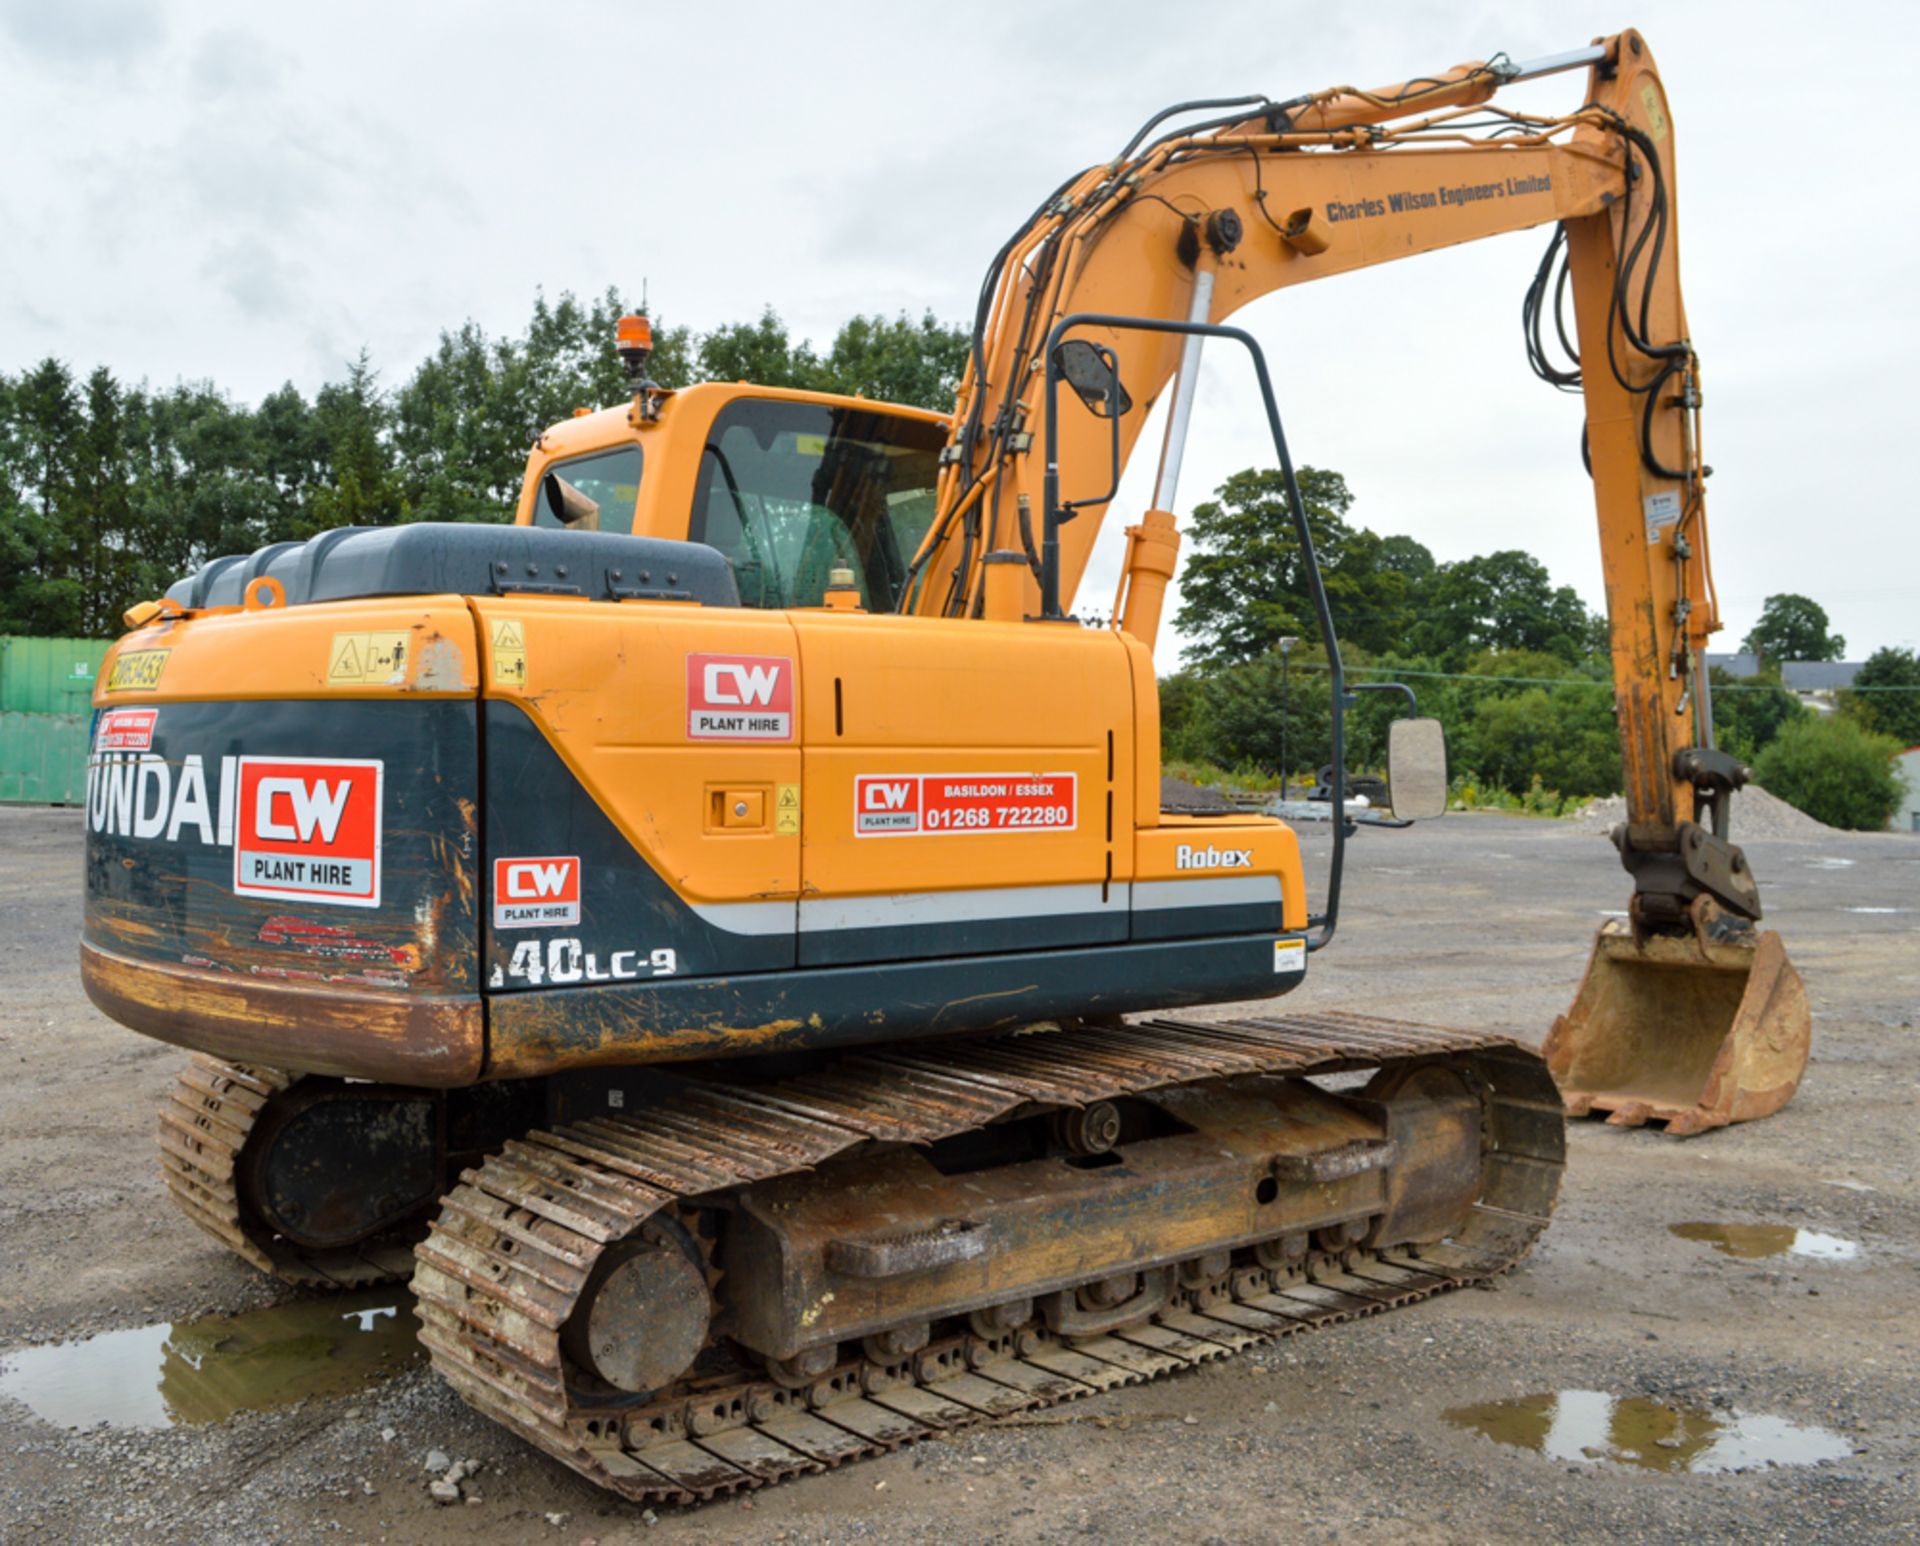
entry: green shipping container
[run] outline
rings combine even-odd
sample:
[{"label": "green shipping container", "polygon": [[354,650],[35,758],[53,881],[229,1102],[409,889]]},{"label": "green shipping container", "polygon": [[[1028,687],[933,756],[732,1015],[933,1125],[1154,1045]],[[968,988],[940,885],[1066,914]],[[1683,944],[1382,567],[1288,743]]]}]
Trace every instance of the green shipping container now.
[{"label": "green shipping container", "polygon": [[110,641],[0,636],[0,802],[77,805],[84,800],[93,685]]}]

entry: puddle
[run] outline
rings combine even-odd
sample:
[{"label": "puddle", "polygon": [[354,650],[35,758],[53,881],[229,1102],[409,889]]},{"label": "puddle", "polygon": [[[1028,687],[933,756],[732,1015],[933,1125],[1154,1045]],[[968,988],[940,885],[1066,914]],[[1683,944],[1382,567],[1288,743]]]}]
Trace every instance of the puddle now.
[{"label": "puddle", "polygon": [[268,1408],[309,1398],[342,1396],[382,1380],[422,1357],[410,1295],[390,1287],[323,1299],[304,1300],[262,1310],[111,1331],[85,1339],[19,1350],[0,1358],[0,1393],[23,1402],[49,1423],[78,1430],[98,1426],[147,1429],[220,1422],[239,1411]]},{"label": "puddle", "polygon": [[1841,1237],[1786,1225],[1690,1222],[1669,1225],[1670,1233],[1683,1239],[1708,1243],[1723,1254],[1742,1259],[1757,1259],[1785,1255],[1811,1259],[1835,1261],[1855,1259],[1859,1251],[1856,1243]]},{"label": "puddle", "polygon": [[1451,1425],[1472,1429],[1499,1443],[1524,1448],[1557,1460],[1577,1463],[1606,1461],[1664,1473],[1714,1474],[1774,1466],[1815,1464],[1851,1455],[1851,1441],[1832,1431],[1763,1414],[1722,1413],[1676,1406],[1641,1397],[1619,1398],[1603,1391],[1565,1390],[1452,1409],[1444,1414]]}]

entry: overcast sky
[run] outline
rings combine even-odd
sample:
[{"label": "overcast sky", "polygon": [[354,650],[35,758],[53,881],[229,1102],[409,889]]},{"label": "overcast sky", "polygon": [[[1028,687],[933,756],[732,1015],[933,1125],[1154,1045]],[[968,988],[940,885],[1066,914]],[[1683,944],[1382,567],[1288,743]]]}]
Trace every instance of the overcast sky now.
[{"label": "overcast sky", "polygon": [[[700,329],[776,307],[798,333],[824,341],[853,312],[968,314],[986,260],[1038,197],[1072,170],[1110,156],[1149,112],[1181,98],[1384,84],[1501,50],[1525,60],[1637,24],[1660,60],[1676,123],[1684,289],[1705,372],[1714,552],[1730,650],[1773,591],[1800,591],[1824,603],[1856,660],[1880,645],[1920,646],[1920,560],[1913,495],[1916,196],[1904,134],[1920,21],[1911,4],[1383,3],[1350,9],[1286,0],[1031,0],[935,5],[540,3],[258,5],[127,0],[0,0],[0,371],[50,355],[158,384],[205,378],[250,401],[289,379],[309,393],[366,345],[389,385],[404,379],[441,329],[471,318],[493,333],[519,330],[535,293],[649,287],[656,316]],[[1273,361],[1295,458],[1346,474],[1362,524],[1416,536],[1443,559],[1520,546],[1598,607],[1603,601],[1591,504],[1578,460],[1579,407],[1527,372],[1518,328],[1521,295],[1544,239],[1530,232],[1276,294],[1241,314]],[[1180,492],[1183,511],[1232,470],[1268,458],[1251,384],[1224,360],[1207,370]],[[1537,110],[1576,105],[1583,77],[1569,74],[1505,97]],[[1081,600],[1104,606],[1114,575],[1105,541]]]}]

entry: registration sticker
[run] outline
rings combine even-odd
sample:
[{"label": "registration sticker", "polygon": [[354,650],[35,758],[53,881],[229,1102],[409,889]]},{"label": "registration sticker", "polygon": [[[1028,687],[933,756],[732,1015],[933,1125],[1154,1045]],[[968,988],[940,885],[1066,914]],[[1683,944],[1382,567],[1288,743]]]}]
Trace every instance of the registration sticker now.
[{"label": "registration sticker", "polygon": [[859,774],[855,782],[855,832],[857,836],[990,834],[1073,831],[1077,824],[1077,775],[1072,773]]},{"label": "registration sticker", "polygon": [[106,692],[156,690],[171,651],[167,649],[125,652],[116,658],[106,685]]}]

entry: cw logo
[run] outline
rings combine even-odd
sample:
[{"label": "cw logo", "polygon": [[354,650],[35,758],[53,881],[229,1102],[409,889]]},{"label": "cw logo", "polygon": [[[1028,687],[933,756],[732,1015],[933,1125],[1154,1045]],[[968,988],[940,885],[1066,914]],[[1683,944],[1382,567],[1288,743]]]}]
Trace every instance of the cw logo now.
[{"label": "cw logo", "polygon": [[570,890],[575,879],[577,861],[570,859],[505,861],[502,891],[507,898],[518,901],[530,901],[561,897]]},{"label": "cw logo", "polygon": [[351,780],[343,778],[332,784],[318,777],[312,781],[291,777],[261,777],[256,786],[254,832],[260,838],[274,841],[312,843],[317,833],[321,843],[333,845],[352,786]]},{"label": "cw logo", "polygon": [[765,706],[771,704],[780,676],[781,664],[753,665],[730,662],[708,662],[704,667],[704,695],[708,703],[735,706]]},{"label": "cw logo", "polygon": [[862,808],[869,811],[892,811],[906,808],[913,790],[911,782],[875,782],[867,782],[862,789]]}]

